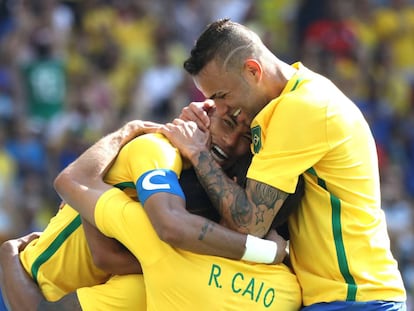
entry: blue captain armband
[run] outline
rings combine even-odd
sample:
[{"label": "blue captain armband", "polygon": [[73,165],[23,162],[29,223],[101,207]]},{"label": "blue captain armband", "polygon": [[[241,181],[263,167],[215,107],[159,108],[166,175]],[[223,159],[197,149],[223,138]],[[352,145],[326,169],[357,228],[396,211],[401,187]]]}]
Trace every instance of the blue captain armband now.
[{"label": "blue captain armband", "polygon": [[136,186],[138,197],[141,203],[144,204],[147,199],[153,194],[162,192],[177,195],[185,199],[185,196],[179,183],[178,177],[174,171],[167,169],[155,169],[147,172],[142,175],[137,181]]}]

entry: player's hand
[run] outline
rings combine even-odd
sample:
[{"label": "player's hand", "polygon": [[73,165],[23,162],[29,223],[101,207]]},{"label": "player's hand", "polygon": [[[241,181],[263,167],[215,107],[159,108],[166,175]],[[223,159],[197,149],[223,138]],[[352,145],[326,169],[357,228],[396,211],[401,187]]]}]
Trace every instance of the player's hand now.
[{"label": "player's hand", "polygon": [[179,119],[186,121],[194,121],[201,130],[205,132],[207,131],[210,125],[210,119],[208,115],[209,110],[215,107],[213,100],[207,100],[203,102],[192,102],[187,106],[183,108],[181,113]]},{"label": "player's hand", "polygon": [[22,237],[12,240],[11,240],[14,246],[17,250],[19,252],[23,251],[29,243],[35,239],[39,238],[41,234],[41,232],[32,232]]},{"label": "player's hand", "polygon": [[277,254],[273,263],[274,264],[278,264],[282,262],[288,254],[287,248],[288,244],[286,240],[275,231],[277,230],[271,229],[270,229],[268,233],[265,237],[265,239],[273,241],[277,244]]},{"label": "player's hand", "polygon": [[162,126],[161,124],[149,121],[135,120],[127,122],[123,127],[119,128],[120,137],[122,141],[122,146],[129,142],[131,140],[138,136],[139,136],[145,133],[156,132]]},{"label": "player's hand", "polygon": [[22,251],[23,251],[28,244],[35,239],[39,237],[41,233],[39,232],[32,232],[22,237],[14,239],[9,240],[3,243],[0,249],[0,257],[2,261],[4,259],[3,258],[17,255]]},{"label": "player's hand", "polygon": [[175,119],[172,123],[168,123],[164,126],[160,128],[160,132],[167,137],[170,142],[179,150],[181,155],[185,158],[191,161],[193,165],[197,165],[199,155],[202,151],[209,150],[210,140],[210,136],[209,131],[205,132],[198,128],[197,124],[192,121],[184,121],[180,119]]}]

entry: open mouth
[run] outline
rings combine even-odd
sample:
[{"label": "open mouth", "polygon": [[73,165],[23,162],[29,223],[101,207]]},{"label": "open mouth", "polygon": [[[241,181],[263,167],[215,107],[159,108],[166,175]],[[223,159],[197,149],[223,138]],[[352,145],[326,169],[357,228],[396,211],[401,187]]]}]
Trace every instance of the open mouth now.
[{"label": "open mouth", "polygon": [[223,162],[228,160],[228,156],[220,147],[216,145],[212,145],[211,148],[211,153],[213,157],[214,157],[217,162]]}]

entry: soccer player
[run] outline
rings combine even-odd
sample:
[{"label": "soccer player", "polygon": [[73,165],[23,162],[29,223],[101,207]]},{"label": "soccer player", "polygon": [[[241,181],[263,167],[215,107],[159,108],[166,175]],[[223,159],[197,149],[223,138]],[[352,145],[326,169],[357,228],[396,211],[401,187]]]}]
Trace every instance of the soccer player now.
[{"label": "soccer player", "polygon": [[[215,206],[233,229],[261,236],[267,231],[284,198],[293,191],[299,175],[304,174],[306,191],[298,210],[289,217],[290,257],[303,291],[304,310],[405,310],[406,294],[398,265],[391,252],[384,213],[381,208],[379,175],[375,142],[367,123],[357,106],[328,79],[308,69],[300,62],[290,65],[282,61],[269,50],[255,33],[242,25],[224,18],[210,24],[200,36],[183,66],[191,74],[196,85],[206,98],[212,99],[219,114],[233,116],[240,122],[250,124],[253,142],[252,150],[254,154],[247,176],[246,188],[241,188],[223,174],[210,153],[200,141],[209,136],[188,123],[178,120],[161,130],[186,158],[190,159]],[[208,121],[203,114],[203,107],[193,102],[182,114],[208,127]]]},{"label": "soccer player", "polygon": [[[55,188],[62,198],[78,211],[82,216],[106,235],[115,238],[124,244],[137,258],[141,264],[145,281],[147,304],[147,310],[299,310],[301,292],[295,276],[284,264],[270,265],[233,260],[221,257],[201,255],[174,247],[161,241],[150,222],[152,213],[160,213],[160,204],[165,204],[168,196],[168,208],[176,211],[178,219],[184,216],[176,206],[182,206],[185,198],[178,184],[178,177],[185,163],[175,148],[161,134],[149,134],[140,136],[134,140],[139,147],[147,152],[136,153],[137,190],[140,203],[133,200],[122,191],[103,182],[107,165],[117,153],[104,153],[106,143],[100,141],[84,153],[74,162],[61,172],[55,180]],[[268,246],[262,248],[260,244],[262,240],[255,238],[247,242],[246,247],[251,256],[261,257],[261,252],[266,252]],[[185,219],[181,226],[191,226]],[[207,230],[215,230],[215,226],[208,225]],[[225,243],[231,243],[231,237]],[[91,165],[91,158],[96,160]],[[196,240],[199,236],[189,238]],[[111,169],[117,166],[115,162]]]},{"label": "soccer player", "polygon": [[[39,270],[31,269],[27,271],[34,271],[45,270],[41,273],[37,272],[35,275],[39,278],[40,277],[46,280],[39,284],[44,293],[52,293],[57,292],[59,296],[56,298],[58,299],[72,290],[76,289],[77,284],[82,283],[83,280],[76,280],[76,276],[87,278],[90,273],[91,267],[86,267],[92,260],[88,257],[90,255],[87,250],[86,243],[82,239],[83,233],[79,231],[81,227],[78,227],[69,235],[68,226],[59,232],[65,231],[66,236],[68,236],[67,240],[62,244],[62,248],[57,248],[57,252],[64,251],[64,246],[70,245],[69,241],[74,240],[78,243],[83,241],[82,248],[86,254],[82,261],[76,261],[80,257],[75,257],[76,260],[69,260],[62,256],[58,256],[58,253],[51,256],[41,264],[37,264],[38,260],[36,258],[34,266]],[[234,120],[217,118],[212,117],[212,122],[217,125],[217,132],[213,137],[213,141],[221,141],[213,143],[213,147],[216,151],[221,153],[221,163],[227,167],[230,163],[229,158],[240,159],[240,155],[244,153],[249,140],[249,133],[234,124]],[[135,152],[136,148],[132,143],[126,146],[121,152],[114,165],[109,172],[106,177],[111,183],[116,184],[120,187],[131,186],[135,188],[133,180],[136,180],[128,175],[132,171],[136,171],[133,166],[141,163],[134,161],[138,158],[134,154],[138,154],[147,149],[138,148],[138,152]],[[108,286],[100,286],[90,288],[90,283],[82,286],[84,287],[77,290],[77,298],[75,294],[74,298],[79,299],[83,309],[96,308],[96,303],[93,298],[96,292],[95,296],[106,297],[112,304],[116,303],[112,300],[117,298],[117,293],[111,290],[108,290],[112,295],[102,295],[104,289],[109,288]],[[191,217],[187,217],[187,213],[182,215],[186,218],[181,218],[176,221],[172,217],[168,216],[169,211],[164,212],[159,214],[167,224],[175,224],[176,228],[181,229],[189,228],[192,222]],[[24,251],[22,255],[26,252],[30,252],[30,246],[40,251],[33,252],[37,255],[31,257],[38,258],[44,258],[45,254],[52,254],[48,250],[50,249],[45,247],[54,244],[44,238],[43,241],[47,241],[47,243],[43,243],[45,252],[42,253],[41,240],[43,236],[48,236],[48,229],[46,229],[41,238],[34,243],[29,244],[28,249]],[[70,223],[79,217],[69,206],[65,206],[58,214],[57,219],[64,209],[71,214],[64,216],[66,222]],[[203,220],[199,230],[203,230],[207,229],[211,232],[212,229],[217,231],[217,227],[212,228],[213,224],[214,223]],[[65,279],[65,271],[67,274],[68,267],[72,267],[71,278],[69,278],[74,280],[69,287],[63,287],[62,283],[67,284],[70,280]],[[121,299],[122,301],[126,299],[126,293],[130,293],[127,290],[123,291],[119,290]],[[238,148],[242,148],[234,154],[231,146],[235,143],[237,143]],[[79,270],[73,269],[73,266],[82,265],[84,261],[86,266],[85,269],[79,267]],[[162,230],[163,226],[162,220],[157,222],[157,217],[154,217],[156,223]],[[179,234],[176,244],[187,239]],[[121,277],[118,277],[111,281],[111,283],[121,283]],[[109,303],[101,298],[97,298],[104,305]],[[212,245],[206,252],[215,251],[213,244]],[[232,136],[234,143],[229,143],[231,138],[223,138],[226,136]],[[198,230],[198,235],[201,239],[201,234],[206,234]],[[164,238],[168,241],[174,243],[170,237]],[[61,264],[61,269],[57,269],[55,268],[57,264]],[[138,282],[131,277],[130,277],[129,276],[130,282]],[[66,254],[72,251],[70,247],[66,250]],[[194,190],[188,197],[194,197]],[[224,143],[220,140],[225,140],[228,139],[228,143]],[[242,140],[244,143],[239,140],[240,136],[244,137]],[[149,160],[156,158],[153,154]],[[177,217],[181,213],[174,212]],[[50,296],[45,296],[50,300],[57,300],[55,299],[50,299]],[[158,211],[162,211],[162,207],[156,210]],[[49,274],[49,270],[53,270],[53,273]],[[52,220],[51,224],[57,222]],[[183,224],[184,225],[180,225],[180,219]],[[188,172],[190,170],[184,170],[184,172]],[[73,239],[78,235],[78,239]],[[68,300],[65,298],[64,303]],[[69,228],[73,228],[72,224]],[[168,232],[168,230],[164,230],[164,232]],[[63,241],[61,237],[59,241]],[[244,242],[242,242],[244,250]],[[243,254],[239,254],[240,258]],[[127,286],[127,288],[131,288],[131,286]],[[119,310],[121,307],[117,305]],[[128,160],[133,158],[133,161]],[[239,175],[241,176],[245,174],[244,173]],[[197,205],[200,206],[200,201]],[[123,288],[119,286],[116,288]],[[188,180],[188,177],[184,178]],[[135,193],[135,190],[131,193]],[[229,232],[233,235],[233,232]],[[41,253],[41,256],[37,256]],[[143,287],[141,284],[141,290]]]}]

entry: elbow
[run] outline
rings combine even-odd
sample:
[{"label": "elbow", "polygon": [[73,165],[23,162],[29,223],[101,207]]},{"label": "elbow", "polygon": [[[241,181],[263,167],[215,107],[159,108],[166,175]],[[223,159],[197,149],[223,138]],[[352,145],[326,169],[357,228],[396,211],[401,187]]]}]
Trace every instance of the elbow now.
[{"label": "elbow", "polygon": [[78,189],[75,187],[79,186],[77,180],[72,177],[71,173],[65,170],[61,172],[60,172],[53,182],[53,186],[56,192],[63,198],[65,197],[75,189]]},{"label": "elbow", "polygon": [[107,272],[111,272],[113,268],[113,264],[111,259],[112,257],[107,255],[109,254],[103,251],[93,251],[92,253],[92,257],[94,265],[100,269]]},{"label": "elbow", "polygon": [[62,172],[58,174],[58,175],[54,180],[53,185],[54,189],[60,194],[63,191],[64,187],[65,180],[68,178],[64,172]]},{"label": "elbow", "polygon": [[160,239],[164,242],[174,247],[181,247],[182,243],[184,239],[184,233],[180,225],[175,224],[175,225],[171,222],[164,222],[166,223],[159,224],[155,229]]},{"label": "elbow", "polygon": [[0,266],[3,266],[4,260],[5,262],[4,258],[8,255],[9,255],[10,251],[10,241],[6,241],[2,243],[0,247]]},{"label": "elbow", "polygon": [[111,273],[113,267],[112,266],[104,257],[93,257],[93,261],[95,266],[101,270],[106,272]]}]

